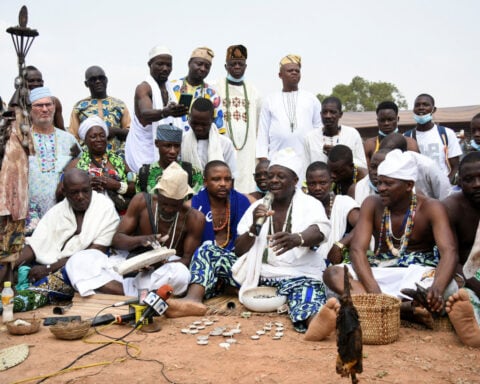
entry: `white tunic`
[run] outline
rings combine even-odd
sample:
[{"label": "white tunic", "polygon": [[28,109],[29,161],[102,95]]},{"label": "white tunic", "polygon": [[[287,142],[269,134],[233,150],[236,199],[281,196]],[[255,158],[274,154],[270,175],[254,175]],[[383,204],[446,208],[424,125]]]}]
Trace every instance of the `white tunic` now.
[{"label": "white tunic", "polygon": [[323,151],[323,147],[325,144],[332,145],[342,144],[347,146],[352,150],[354,162],[357,166],[366,168],[367,164],[362,139],[358,131],[352,127],[342,125],[339,133],[340,134],[331,138],[324,136],[323,129],[314,130],[308,133],[305,138],[305,148],[306,164],[307,166],[313,162],[318,161],[327,162],[328,156]]},{"label": "white tunic", "polygon": [[[420,151],[420,153],[434,160],[443,172],[448,176],[449,172],[446,162],[446,158],[444,148],[444,144],[439,134],[437,126],[435,124],[432,128],[424,132],[417,130],[416,133],[416,138]],[[445,129],[448,140],[448,158],[457,157],[462,155],[462,151],[454,131],[449,128]]]},{"label": "white tunic", "polygon": [[[299,89],[297,92],[278,92],[267,96],[262,104],[258,132],[256,151],[257,158],[270,158],[275,153],[284,148],[291,147],[300,155],[304,158],[304,139],[307,134],[314,129],[321,127],[321,106],[319,100],[311,93]],[[290,127],[294,116],[294,128]],[[303,174],[298,176],[301,180],[304,176]]]}]

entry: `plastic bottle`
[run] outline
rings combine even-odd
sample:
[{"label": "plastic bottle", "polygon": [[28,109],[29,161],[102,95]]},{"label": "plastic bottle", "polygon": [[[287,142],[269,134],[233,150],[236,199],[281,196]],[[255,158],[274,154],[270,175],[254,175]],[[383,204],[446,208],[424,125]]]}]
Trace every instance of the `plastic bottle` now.
[{"label": "plastic bottle", "polygon": [[13,311],[14,303],[13,305],[14,292],[12,288],[11,287],[11,282],[7,281],[5,282],[4,283],[4,287],[1,293],[3,310],[2,317],[3,323],[5,323],[13,320]]}]

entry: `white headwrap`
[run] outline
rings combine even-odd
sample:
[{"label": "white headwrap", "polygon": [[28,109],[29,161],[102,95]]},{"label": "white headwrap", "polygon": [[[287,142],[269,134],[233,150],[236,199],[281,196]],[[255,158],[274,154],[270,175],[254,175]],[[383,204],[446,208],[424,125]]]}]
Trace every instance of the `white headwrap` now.
[{"label": "white headwrap", "polygon": [[299,179],[302,178],[303,163],[301,157],[297,155],[293,148],[288,147],[281,150],[273,154],[270,162],[269,167],[276,165],[282,166],[289,169],[293,171]]},{"label": "white headwrap", "polygon": [[395,149],[387,154],[384,161],[378,166],[378,175],[390,177],[395,179],[416,181],[417,177],[417,164],[415,158],[411,154],[407,152],[403,152],[399,149]]},{"label": "white headwrap", "polygon": [[108,128],[105,122],[97,115],[91,115],[81,123],[79,127],[78,134],[79,138],[84,141],[87,133],[88,132],[90,128],[97,126],[102,128],[105,132],[106,136],[108,136],[109,132]]}]

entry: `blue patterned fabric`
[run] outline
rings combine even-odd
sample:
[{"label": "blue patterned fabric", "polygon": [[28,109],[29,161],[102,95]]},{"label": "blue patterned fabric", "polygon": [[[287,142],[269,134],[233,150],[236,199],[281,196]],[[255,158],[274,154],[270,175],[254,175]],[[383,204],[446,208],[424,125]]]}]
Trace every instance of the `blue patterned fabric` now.
[{"label": "blue patterned fabric", "polygon": [[304,277],[297,277],[293,278],[279,280],[273,279],[261,279],[260,285],[272,286],[278,288],[278,294],[287,296],[287,302],[289,310],[289,315],[294,327],[297,332],[305,333],[307,329],[306,321],[319,312],[321,308],[326,302],[326,288],[323,282],[315,279]]},{"label": "blue patterned fabric", "polygon": [[192,258],[190,266],[191,278],[190,283],[205,286],[205,293],[204,298],[208,299],[222,294],[226,285],[239,288],[241,286],[233,279],[231,270],[233,265],[238,258],[234,253],[207,242],[197,249]]},{"label": "blue patterned fabric", "polygon": [[381,266],[388,267],[407,267],[412,264],[415,264],[424,266],[437,267],[440,257],[439,252],[437,247],[435,246],[432,252],[406,252],[402,254],[398,257],[393,256],[390,252],[385,253],[381,253],[377,255],[367,255],[370,266],[375,267]]}]

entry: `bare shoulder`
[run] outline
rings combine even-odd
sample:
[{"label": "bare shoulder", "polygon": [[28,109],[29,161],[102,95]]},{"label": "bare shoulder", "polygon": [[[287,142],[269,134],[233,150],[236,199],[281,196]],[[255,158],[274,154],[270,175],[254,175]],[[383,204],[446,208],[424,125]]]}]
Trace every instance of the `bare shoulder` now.
[{"label": "bare shoulder", "polygon": [[377,137],[371,137],[371,138],[367,138],[364,142],[364,147],[367,148],[375,147]]},{"label": "bare shoulder", "polygon": [[426,215],[432,217],[445,214],[446,216],[446,207],[439,200],[435,199],[422,195],[418,194],[417,197],[417,212],[423,214],[421,215]]},{"label": "bare shoulder", "polygon": [[451,194],[441,201],[444,206],[448,208],[446,209],[453,208],[457,208],[459,204],[463,204],[465,198],[462,192],[456,192],[452,194]]},{"label": "bare shoulder", "polygon": [[186,210],[187,219],[189,223],[190,222],[194,223],[198,222],[202,224],[205,222],[205,215],[201,212],[196,209],[190,207],[186,205],[184,205],[184,209]]},{"label": "bare shoulder", "polygon": [[149,95],[151,95],[152,91],[151,87],[149,83],[145,81],[136,86],[135,94],[137,97],[142,96],[146,94]]},{"label": "bare shoulder", "polygon": [[127,210],[127,214],[129,212],[138,214],[141,211],[146,208],[146,199],[144,193],[136,193],[131,200]]},{"label": "bare shoulder", "polygon": [[186,224],[188,229],[190,233],[202,233],[205,225],[205,215],[201,212],[193,208],[184,205],[183,209],[185,210],[187,216],[186,219]]}]

